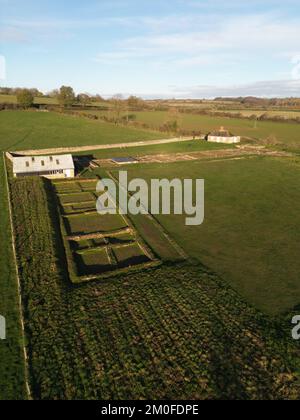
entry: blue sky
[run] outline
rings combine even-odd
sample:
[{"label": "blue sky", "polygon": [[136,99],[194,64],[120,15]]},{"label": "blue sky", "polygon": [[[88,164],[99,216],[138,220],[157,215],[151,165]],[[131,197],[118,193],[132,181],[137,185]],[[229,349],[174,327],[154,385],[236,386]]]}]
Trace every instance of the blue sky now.
[{"label": "blue sky", "polygon": [[300,96],[300,13],[299,0],[254,0],[250,2],[243,0],[138,0],[89,0],[85,1],[31,0],[0,0],[0,54],[6,58],[6,80],[1,80],[1,85],[35,87],[45,92],[65,84],[73,86],[76,91],[98,93],[109,96],[117,93],[140,95],[146,97],[162,97],[195,98],[221,96],[255,95],[260,96]]}]

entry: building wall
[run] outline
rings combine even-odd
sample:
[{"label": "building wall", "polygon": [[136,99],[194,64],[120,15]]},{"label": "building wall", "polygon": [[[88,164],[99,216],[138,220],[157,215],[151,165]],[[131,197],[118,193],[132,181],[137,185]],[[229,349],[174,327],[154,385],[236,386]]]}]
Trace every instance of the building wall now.
[{"label": "building wall", "polygon": [[39,176],[44,177],[48,179],[58,179],[69,178],[73,178],[75,177],[75,173],[74,169],[67,169],[69,170],[65,170],[46,172],[26,173],[17,173],[19,174],[14,173],[14,177],[20,177]]},{"label": "building wall", "polygon": [[222,137],[212,136],[208,136],[208,142],[222,143],[231,144],[240,143],[241,139],[241,138],[237,136],[231,137]]}]

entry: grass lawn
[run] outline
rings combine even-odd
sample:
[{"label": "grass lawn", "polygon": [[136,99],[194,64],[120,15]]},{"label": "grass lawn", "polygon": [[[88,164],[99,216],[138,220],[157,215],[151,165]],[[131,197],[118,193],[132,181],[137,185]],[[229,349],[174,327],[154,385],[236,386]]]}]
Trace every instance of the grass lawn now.
[{"label": "grass lawn", "polygon": [[56,190],[58,194],[65,194],[78,193],[82,192],[82,190],[78,184],[74,182],[53,182],[54,187],[55,185],[55,190]]},{"label": "grass lawn", "polygon": [[96,192],[97,182],[94,181],[90,182],[91,181],[87,182],[81,181],[82,182],[78,182],[78,183],[83,191],[89,191]]},{"label": "grass lawn", "polygon": [[300,284],[299,280],[300,264],[299,256],[300,230],[300,167],[291,161],[259,158],[245,160],[210,163],[200,162],[178,163],[166,165],[142,165],[128,168],[130,176],[147,178],[204,178],[206,185],[205,200],[206,215],[204,224],[198,227],[185,227],[183,216],[159,216],[159,221],[190,256],[199,260],[219,274],[252,303],[269,314],[276,314],[287,310],[300,303]]},{"label": "grass lawn", "polygon": [[113,250],[115,256],[119,267],[126,267],[130,266],[147,262],[149,262],[149,259],[144,253],[138,243],[133,244],[123,247],[114,247]]},{"label": "grass lawn", "polygon": [[121,233],[114,235],[110,235],[106,236],[106,240],[112,245],[118,244],[120,245],[133,242],[135,241],[135,238],[133,234],[131,233],[127,233],[127,232],[125,233]]},{"label": "grass lawn", "polygon": [[112,269],[111,261],[110,261],[106,248],[101,250],[96,250],[86,251],[83,253],[77,253],[74,255],[79,277],[80,276],[83,276],[96,274],[100,274]]},{"label": "grass lawn", "polygon": [[117,126],[97,121],[90,121],[85,119],[52,113],[41,113],[33,111],[4,111],[0,113],[0,150],[17,150],[79,146],[122,143],[127,142],[149,140],[157,139],[165,137],[163,134]]},{"label": "grass lawn", "polygon": [[80,204],[66,205],[63,206],[63,212],[65,215],[69,215],[78,213],[87,212],[91,212],[95,211],[96,207],[96,203],[95,200],[90,202]]},{"label": "grass lawn", "polygon": [[96,205],[96,199],[94,195],[92,193],[88,192],[83,192],[85,193],[80,193],[61,195],[60,194],[59,199],[62,205],[72,204],[76,204],[94,201],[95,203],[94,208]]},{"label": "grass lawn", "polygon": [[24,358],[19,309],[19,298],[17,292],[17,285],[15,265],[12,252],[11,235],[5,180],[4,168],[2,154],[0,160],[0,188],[2,195],[0,202],[0,240],[2,245],[0,255],[0,314],[6,318],[7,334],[7,339],[4,341],[0,340],[0,400],[22,399],[26,399],[26,394],[24,376]]},{"label": "grass lawn", "polygon": [[101,232],[111,232],[119,230],[126,227],[126,223],[122,217],[118,215],[100,215],[96,212],[93,214],[79,215],[73,216],[69,216],[64,218],[68,233],[71,235],[90,234]]}]

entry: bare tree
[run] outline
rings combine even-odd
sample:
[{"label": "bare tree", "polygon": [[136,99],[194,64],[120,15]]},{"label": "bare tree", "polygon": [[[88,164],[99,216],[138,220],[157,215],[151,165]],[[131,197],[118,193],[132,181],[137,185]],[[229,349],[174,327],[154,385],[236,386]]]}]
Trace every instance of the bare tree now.
[{"label": "bare tree", "polygon": [[126,105],[123,96],[120,94],[116,94],[118,95],[114,95],[110,102],[111,102],[113,114],[114,114],[114,118],[116,125],[119,121],[120,123],[122,113],[126,110]]}]

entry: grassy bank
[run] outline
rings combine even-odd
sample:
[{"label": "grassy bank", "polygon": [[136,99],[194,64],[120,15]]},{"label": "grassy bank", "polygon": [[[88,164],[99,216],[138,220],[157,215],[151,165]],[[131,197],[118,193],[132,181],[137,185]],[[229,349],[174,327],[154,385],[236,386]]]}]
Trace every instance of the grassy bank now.
[{"label": "grassy bank", "polygon": [[21,330],[17,284],[15,267],[12,249],[10,223],[9,217],[5,175],[2,155],[1,154],[0,165],[0,189],[2,192],[2,197],[0,201],[0,240],[2,245],[0,255],[0,314],[6,318],[7,328],[7,338],[4,342],[0,340],[0,400],[15,399],[22,399],[26,398],[25,382],[24,377],[24,366],[23,343]]}]

